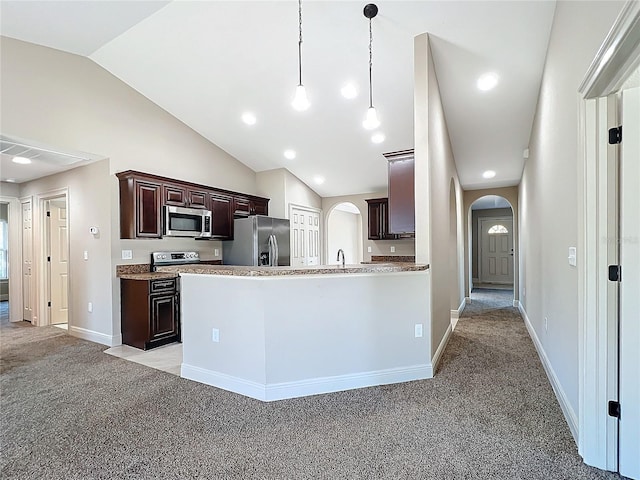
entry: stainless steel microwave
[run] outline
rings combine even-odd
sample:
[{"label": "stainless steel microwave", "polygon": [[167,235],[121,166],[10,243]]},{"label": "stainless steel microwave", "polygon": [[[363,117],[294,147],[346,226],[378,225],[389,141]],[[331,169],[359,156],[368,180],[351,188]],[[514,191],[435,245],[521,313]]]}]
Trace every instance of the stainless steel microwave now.
[{"label": "stainless steel microwave", "polygon": [[168,205],[164,206],[163,233],[164,236],[180,236],[185,237],[208,238],[212,236],[212,211],[201,209],[195,209]]}]

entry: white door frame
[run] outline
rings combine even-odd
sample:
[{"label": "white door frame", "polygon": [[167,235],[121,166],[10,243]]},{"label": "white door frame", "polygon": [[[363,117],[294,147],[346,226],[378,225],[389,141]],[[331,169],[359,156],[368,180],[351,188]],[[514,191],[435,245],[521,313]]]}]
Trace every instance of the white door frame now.
[{"label": "white door frame", "polygon": [[[513,215],[509,216],[496,216],[486,217],[478,216],[477,221],[477,233],[478,237],[477,239],[478,259],[477,257],[478,265],[478,282],[483,284],[482,255],[482,223],[485,221],[499,223],[505,220],[511,222],[511,230],[509,233],[511,236],[511,242],[512,258],[515,251],[515,242],[513,228]],[[510,285],[514,285],[515,277],[515,261],[512,259],[512,268],[514,279]]]},{"label": "white door frame", "polygon": [[[38,219],[34,223],[34,252],[35,256],[34,261],[37,283],[35,306],[39,309],[35,324],[39,326],[51,325],[50,313],[47,304],[47,293],[49,289],[48,282],[47,267],[47,241],[46,234],[47,230],[46,225],[46,210],[45,205],[48,200],[64,197],[67,211],[67,232],[70,237],[69,220],[70,219],[68,188],[66,187],[35,195],[36,196],[34,204],[38,207],[33,217]],[[68,321],[69,329],[73,325],[72,320],[73,315],[72,302],[72,289],[68,288],[68,295],[69,312]],[[69,262],[69,273],[68,280],[70,288],[72,282],[72,258],[68,254]]]},{"label": "white door frame", "polygon": [[8,283],[9,291],[9,320],[13,322],[22,321],[22,246],[21,205],[20,200],[16,197],[0,196],[0,203],[8,203],[9,253],[8,259],[9,263],[9,279]]},{"label": "white door frame", "polygon": [[604,268],[610,258],[609,248],[600,241],[612,226],[606,221],[613,188],[607,180],[614,174],[607,164],[613,151],[607,147],[604,132],[616,118],[612,118],[609,95],[619,90],[624,82],[640,63],[640,2],[628,0],[589,68],[578,91],[579,109],[579,144],[582,161],[579,162],[578,177],[583,180],[578,185],[578,243],[579,373],[578,449],[586,464],[603,469],[617,471],[617,423],[607,415],[606,403],[612,398],[612,389],[617,387],[617,364],[612,358],[612,352],[617,352],[617,336],[612,329],[611,298]]}]

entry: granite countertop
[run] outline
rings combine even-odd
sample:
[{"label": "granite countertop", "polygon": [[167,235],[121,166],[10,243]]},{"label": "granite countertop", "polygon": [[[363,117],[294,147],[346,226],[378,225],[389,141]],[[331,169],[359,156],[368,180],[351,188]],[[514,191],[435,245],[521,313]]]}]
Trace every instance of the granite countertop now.
[{"label": "granite countertop", "polygon": [[185,265],[157,267],[158,272],[164,272],[177,274],[182,273],[235,276],[290,276],[303,275],[336,274],[379,273],[425,271],[430,266],[411,263],[386,263],[366,264],[348,265],[344,267],[337,265],[324,265],[301,267],[282,266],[278,267],[264,267],[217,265]]},{"label": "granite countertop", "polygon": [[158,280],[176,278],[179,276],[177,272],[142,272],[140,273],[123,273],[117,276],[122,279],[143,280]]}]

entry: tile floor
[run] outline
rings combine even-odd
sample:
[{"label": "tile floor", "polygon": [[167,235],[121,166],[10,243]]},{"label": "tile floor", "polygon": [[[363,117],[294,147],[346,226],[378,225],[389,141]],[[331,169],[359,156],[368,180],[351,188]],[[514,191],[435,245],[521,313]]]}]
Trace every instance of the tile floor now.
[{"label": "tile floor", "polygon": [[174,343],[145,351],[127,345],[123,345],[112,347],[103,352],[129,361],[130,361],[173,374],[180,376],[181,365],[182,361],[182,343]]}]

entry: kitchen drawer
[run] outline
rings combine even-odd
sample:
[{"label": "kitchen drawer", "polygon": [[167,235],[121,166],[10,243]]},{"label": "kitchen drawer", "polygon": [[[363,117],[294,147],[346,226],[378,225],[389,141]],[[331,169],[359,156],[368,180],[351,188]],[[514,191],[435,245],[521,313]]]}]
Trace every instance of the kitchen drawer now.
[{"label": "kitchen drawer", "polygon": [[150,282],[150,292],[151,294],[163,292],[174,291],[176,290],[176,278],[170,278],[168,279],[154,280]]}]

